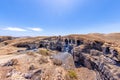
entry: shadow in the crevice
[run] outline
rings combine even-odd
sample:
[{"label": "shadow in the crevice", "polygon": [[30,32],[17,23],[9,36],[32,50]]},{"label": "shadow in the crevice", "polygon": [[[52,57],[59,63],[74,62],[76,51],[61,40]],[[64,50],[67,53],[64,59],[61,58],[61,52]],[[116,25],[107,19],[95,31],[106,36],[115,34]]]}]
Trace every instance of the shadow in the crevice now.
[{"label": "shadow in the crevice", "polygon": [[74,62],[76,68],[85,67],[84,65],[79,62]]},{"label": "shadow in the crevice", "polygon": [[115,65],[119,67],[120,67],[120,61],[116,61],[116,64]]}]

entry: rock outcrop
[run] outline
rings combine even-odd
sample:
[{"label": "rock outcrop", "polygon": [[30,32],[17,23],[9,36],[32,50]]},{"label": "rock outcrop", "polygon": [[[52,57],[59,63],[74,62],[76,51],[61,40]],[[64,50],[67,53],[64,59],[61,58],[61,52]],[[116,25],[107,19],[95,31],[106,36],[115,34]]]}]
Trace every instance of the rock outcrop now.
[{"label": "rock outcrop", "polygon": [[[48,50],[56,50],[63,53],[66,52],[73,56],[73,59],[71,59],[71,56],[66,55],[64,55],[68,57],[62,57],[67,59],[57,58],[58,62],[56,63],[61,65],[64,67],[63,63],[64,64],[67,66],[69,65],[69,60],[75,60],[74,61],[74,66],[72,64],[72,69],[75,66],[77,68],[81,67],[82,66],[87,68],[96,72],[97,80],[119,80],[120,78],[120,55],[118,49],[117,50],[113,42],[109,42],[105,41],[108,39],[103,39],[98,36],[97,37],[97,38],[91,34],[89,35],[92,35],[92,38],[89,36],[82,35],[82,37],[76,36],[66,36],[60,37],[62,36],[56,37],[49,37],[45,38],[35,41],[28,42],[26,41],[18,43],[12,44],[12,46],[19,48],[26,48],[26,51],[32,50],[34,51],[38,49],[39,48],[46,48]],[[55,58],[57,57],[55,56],[54,56]],[[61,56],[60,54],[59,57]],[[29,77],[28,74],[27,76]]]},{"label": "rock outcrop", "polygon": [[14,37],[8,36],[0,36],[0,42],[1,42],[9,40],[16,39]]},{"label": "rock outcrop", "polygon": [[[96,72],[101,77],[98,77],[98,80],[119,80],[120,78],[119,73],[120,75],[120,66],[119,59],[117,58],[118,52],[116,50],[109,48],[111,47],[105,46],[107,47],[100,46],[101,48],[99,49],[94,49],[96,48],[91,49],[86,47],[82,48],[84,47],[81,48],[81,46],[74,48],[73,54],[75,62],[77,63],[75,64],[81,64],[81,65],[86,67],[92,70],[95,70]],[[102,48],[102,52],[100,49]],[[86,51],[88,52],[85,52]]]}]

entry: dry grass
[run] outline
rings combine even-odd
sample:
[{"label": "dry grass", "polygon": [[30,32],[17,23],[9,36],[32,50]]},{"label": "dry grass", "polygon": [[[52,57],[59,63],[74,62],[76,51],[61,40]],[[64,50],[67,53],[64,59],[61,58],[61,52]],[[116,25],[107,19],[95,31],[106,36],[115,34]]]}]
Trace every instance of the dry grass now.
[{"label": "dry grass", "polygon": [[38,51],[38,53],[45,56],[49,56],[50,54],[49,50],[48,50],[44,48],[40,48]]},{"label": "dry grass", "polygon": [[68,76],[73,80],[77,80],[77,75],[75,71],[73,70],[69,70],[68,72]]},{"label": "dry grass", "polygon": [[36,54],[37,53],[31,52],[27,52],[27,56],[28,55],[36,57],[35,53]]},{"label": "dry grass", "polygon": [[40,64],[47,63],[49,62],[47,58],[48,57],[42,56],[38,61]]}]

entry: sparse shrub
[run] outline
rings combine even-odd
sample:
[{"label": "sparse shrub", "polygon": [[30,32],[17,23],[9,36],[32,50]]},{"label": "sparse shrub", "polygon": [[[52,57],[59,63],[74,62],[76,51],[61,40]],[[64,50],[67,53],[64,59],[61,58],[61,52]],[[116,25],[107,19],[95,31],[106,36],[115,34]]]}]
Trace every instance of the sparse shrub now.
[{"label": "sparse shrub", "polygon": [[49,52],[49,50],[42,48],[41,47],[38,51],[39,54],[46,56],[50,55]]},{"label": "sparse shrub", "polygon": [[53,64],[59,66],[63,65],[62,64],[62,61],[58,59],[53,59]]},{"label": "sparse shrub", "polygon": [[4,42],[4,45],[8,45],[8,43],[6,42]]},{"label": "sparse shrub", "polygon": [[46,63],[48,63],[48,59],[43,56],[39,59],[39,63],[41,64]]},{"label": "sparse shrub", "polygon": [[30,65],[29,70],[34,70],[35,68],[35,66],[34,65]]},{"label": "sparse shrub", "polygon": [[75,71],[73,70],[69,70],[68,72],[68,76],[73,79],[77,79],[77,75]]},{"label": "sparse shrub", "polygon": [[33,52],[27,52],[28,55],[33,55]]},{"label": "sparse shrub", "polygon": [[34,56],[36,56],[34,52],[27,52],[27,55]]},{"label": "sparse shrub", "polygon": [[11,59],[11,62],[13,62],[13,65],[17,65],[18,64],[18,60],[16,59]]}]

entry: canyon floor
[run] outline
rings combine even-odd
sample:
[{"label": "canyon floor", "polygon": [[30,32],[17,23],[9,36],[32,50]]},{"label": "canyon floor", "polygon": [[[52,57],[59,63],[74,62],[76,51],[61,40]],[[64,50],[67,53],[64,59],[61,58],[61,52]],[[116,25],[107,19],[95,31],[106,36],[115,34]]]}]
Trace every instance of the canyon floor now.
[{"label": "canyon floor", "polygon": [[103,34],[95,33],[93,34],[89,34],[81,35],[75,34],[64,36],[53,36],[49,37],[49,36],[28,37],[18,37],[4,36],[0,36],[0,80],[120,80],[120,33]]}]

